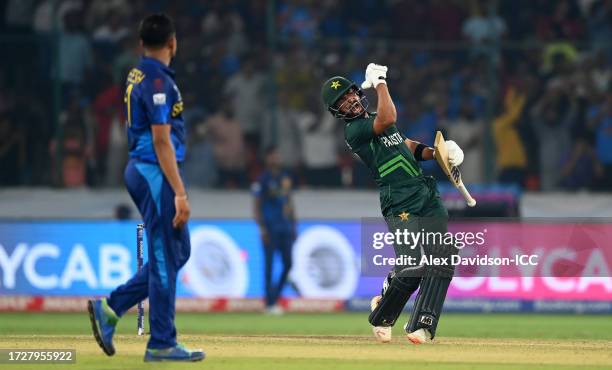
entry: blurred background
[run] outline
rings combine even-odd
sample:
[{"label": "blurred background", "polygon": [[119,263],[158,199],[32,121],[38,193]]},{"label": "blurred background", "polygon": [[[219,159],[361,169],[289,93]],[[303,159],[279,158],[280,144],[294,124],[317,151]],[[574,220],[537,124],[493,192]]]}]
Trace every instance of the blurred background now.
[{"label": "blurred background", "polygon": [[[225,258],[239,255],[247,278],[236,295],[261,296],[260,246],[252,216],[252,200],[248,188],[262,169],[265,148],[277,145],[283,166],[294,176],[300,235],[316,227],[329,227],[349,239],[348,248],[358,255],[358,218],[379,216],[378,194],[366,168],[348,152],[343,137],[343,125],[324,111],[319,94],[321,83],[332,75],[345,75],[360,84],[369,61],[389,65],[389,87],[398,111],[398,126],[407,137],[431,144],[438,128],[464,149],[463,179],[479,203],[475,209],[467,209],[460,195],[444,179],[433,162],[423,163],[424,171],[439,178],[442,196],[453,216],[550,217],[612,217],[612,9],[611,0],[525,0],[503,1],[451,0],[249,0],[152,1],[4,0],[2,4],[0,47],[0,200],[5,256],[14,256],[22,242],[29,254],[38,243],[56,243],[57,259],[40,263],[39,268],[49,273],[63,267],[79,247],[87,251],[95,277],[39,286],[25,284],[21,294],[101,294],[135,268],[127,258],[134,255],[133,224],[138,215],[123,188],[122,173],[128,155],[122,104],[126,72],[140,60],[136,28],[142,16],[161,10],[175,18],[179,48],[173,64],[185,104],[184,114],[191,138],[184,169],[192,203],[195,230],[221,231],[231,239],[233,253],[202,257],[210,265],[194,269],[222,277]],[[322,287],[339,278],[334,268],[336,245],[313,261],[318,268],[304,267],[304,274],[315,277]],[[348,294],[330,293],[330,297],[368,296],[380,286],[358,282]],[[115,244],[124,247],[111,260],[104,260],[98,248]],[[609,292],[596,290],[578,298],[600,300]],[[531,293],[513,296],[532,300],[546,296]],[[208,296],[195,290],[183,289],[180,294]],[[376,107],[376,97],[367,92],[371,110]],[[113,219],[133,219],[126,224],[107,221]],[[328,234],[312,234],[319,240],[323,243]],[[102,271],[117,280],[102,280]],[[0,293],[11,293],[5,282]]]},{"label": "blurred background", "polygon": [[[164,10],[175,18],[180,49],[173,64],[185,101],[185,115],[191,132],[190,155],[185,166],[191,187],[246,188],[260,170],[263,148],[275,143],[280,148],[283,165],[294,174],[300,187],[372,187],[369,177],[349,154],[343,142],[341,125],[323,112],[319,91],[321,82],[338,73],[360,82],[367,62],[374,61],[390,66],[390,88],[399,112],[398,125],[407,136],[432,144],[434,130],[442,128],[466,150],[467,159],[462,169],[468,183],[512,184],[529,191],[602,191],[612,186],[612,95],[610,65],[612,54],[612,2],[604,0],[519,1],[433,0],[365,0],[141,1],[17,0],[4,1],[0,45],[3,51],[0,86],[2,92],[0,111],[2,186],[120,187],[126,151],[122,107],[125,73],[139,61],[139,51],[136,31],[139,20],[147,13]],[[371,108],[375,107],[375,97],[370,97]]]}]

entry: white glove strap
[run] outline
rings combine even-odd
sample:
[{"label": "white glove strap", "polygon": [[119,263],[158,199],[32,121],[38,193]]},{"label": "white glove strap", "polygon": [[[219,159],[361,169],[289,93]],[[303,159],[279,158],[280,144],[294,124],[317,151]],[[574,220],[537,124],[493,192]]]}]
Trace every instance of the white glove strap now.
[{"label": "white glove strap", "polygon": [[371,81],[375,89],[379,84],[383,83],[381,84],[387,84],[386,81],[387,80],[383,78],[381,79],[376,79]]}]

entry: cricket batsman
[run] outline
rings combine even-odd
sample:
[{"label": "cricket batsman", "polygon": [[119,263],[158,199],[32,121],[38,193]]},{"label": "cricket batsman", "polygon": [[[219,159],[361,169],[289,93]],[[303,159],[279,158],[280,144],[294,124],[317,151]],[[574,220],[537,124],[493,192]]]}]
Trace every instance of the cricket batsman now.
[{"label": "cricket batsman", "polygon": [[[386,79],[387,67],[371,63],[367,67],[361,89],[373,88],[377,91],[378,103],[377,112],[368,112],[364,93],[355,83],[346,78],[338,76],[331,78],[324,83],[322,89],[322,98],[326,107],[333,116],[345,121],[345,140],[352,152],[361,159],[370,170],[379,188],[381,209],[390,232],[401,229],[411,232],[432,232],[447,233],[448,214],[442,203],[433,176],[424,176],[417,161],[434,160],[434,149],[424,144],[406,138],[395,125],[397,117],[395,106],[390,96]],[[420,287],[410,318],[404,328],[410,341],[416,344],[426,343],[434,338],[448,287],[454,273],[452,266],[396,265],[385,279],[381,295],[373,298],[371,302],[372,310],[369,320],[376,338],[383,343],[391,340],[391,330],[411,295]],[[395,256],[423,254],[439,257],[448,257],[457,250],[452,246],[422,244],[413,248],[395,243],[394,248]],[[452,141],[446,141],[450,165],[458,166],[463,160],[463,151]]]},{"label": "cricket batsman", "polygon": [[109,297],[88,301],[88,309],[95,339],[107,356],[114,356],[113,336],[117,322],[129,309],[144,299],[149,298],[150,316],[150,335],[143,361],[201,361],[205,356],[203,350],[190,350],[177,343],[174,321],[177,273],[190,256],[190,241],[187,223],[190,213],[188,198],[179,168],[185,157],[186,131],[182,115],[183,105],[181,95],[175,81],[175,74],[169,65],[177,50],[177,43],[173,21],[164,14],[153,14],[145,18],[140,24],[139,35],[144,54],[138,67],[132,69],[127,76],[126,89],[124,98],[130,157],[124,175],[127,190],[138,208],[146,226],[148,261],[141,270],[128,281],[111,292]]}]

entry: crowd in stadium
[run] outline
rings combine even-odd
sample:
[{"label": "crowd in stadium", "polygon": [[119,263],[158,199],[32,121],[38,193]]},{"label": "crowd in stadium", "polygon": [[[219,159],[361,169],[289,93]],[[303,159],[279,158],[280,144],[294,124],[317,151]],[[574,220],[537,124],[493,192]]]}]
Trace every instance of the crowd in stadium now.
[{"label": "crowd in stadium", "polygon": [[[123,111],[124,80],[128,70],[137,63],[139,56],[135,22],[144,14],[166,8],[176,21],[179,50],[172,67],[176,70],[185,108],[183,114],[192,133],[184,172],[190,186],[233,188],[246,188],[261,169],[262,153],[271,146],[278,147],[284,166],[292,172],[300,186],[371,186],[366,171],[345,149],[341,124],[324,112],[319,93],[322,80],[340,73],[360,83],[366,64],[372,61],[389,65],[389,87],[398,109],[398,126],[407,137],[431,144],[436,129],[442,129],[466,151],[462,174],[466,183],[513,183],[529,190],[603,190],[612,188],[612,0],[527,0],[505,1],[433,0],[325,0],[278,0],[270,3],[264,0],[142,1],[8,0],[4,12],[2,48],[9,51],[0,72],[0,185],[109,186],[120,186],[127,150]],[[28,40],[29,47],[15,47],[14,40]],[[433,170],[434,163],[426,163],[425,171]],[[374,96],[369,93],[370,106],[375,106]]]}]

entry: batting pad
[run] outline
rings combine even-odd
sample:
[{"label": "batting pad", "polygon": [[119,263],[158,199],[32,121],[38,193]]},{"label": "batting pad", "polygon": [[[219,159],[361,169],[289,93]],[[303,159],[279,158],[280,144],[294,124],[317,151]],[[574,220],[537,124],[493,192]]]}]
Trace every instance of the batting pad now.
[{"label": "batting pad", "polygon": [[405,305],[412,294],[417,289],[421,279],[413,277],[394,277],[383,294],[382,298],[377,306],[372,312],[369,317],[370,324],[374,326],[393,326],[402,312]]},{"label": "batting pad", "polygon": [[452,278],[448,277],[427,275],[423,277],[418,295],[415,302],[409,323],[406,328],[406,332],[410,333],[422,328],[428,329],[431,334],[431,339],[433,339],[442,310],[448,288]]}]

